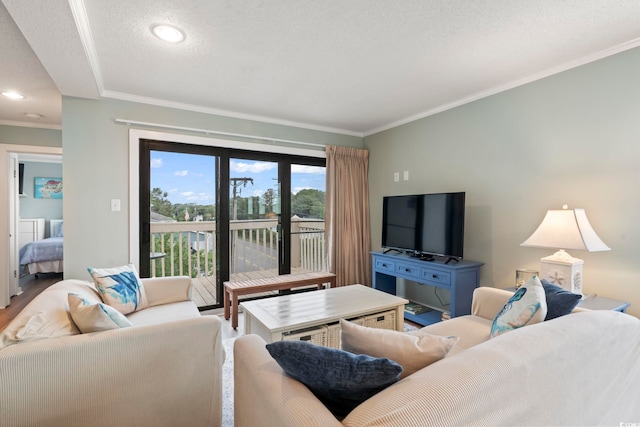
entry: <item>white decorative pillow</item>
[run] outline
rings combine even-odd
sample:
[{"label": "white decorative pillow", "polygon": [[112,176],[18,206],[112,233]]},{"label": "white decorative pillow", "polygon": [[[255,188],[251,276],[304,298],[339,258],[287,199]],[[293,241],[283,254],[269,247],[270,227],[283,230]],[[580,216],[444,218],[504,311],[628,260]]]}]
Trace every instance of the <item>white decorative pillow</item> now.
[{"label": "white decorative pillow", "polygon": [[131,322],[122,314],[112,307],[100,302],[92,302],[76,294],[68,293],[68,301],[70,313],[73,320],[82,333],[88,333],[133,326]]},{"label": "white decorative pillow", "polygon": [[533,275],[524,285],[519,288],[495,317],[492,324],[490,336],[495,337],[504,333],[523,326],[543,322],[547,313],[547,308],[545,292],[543,287],[538,277]]},{"label": "white decorative pillow", "polygon": [[402,332],[391,330],[366,327],[341,319],[341,346],[343,350],[357,354],[363,354],[378,358],[387,358],[394,361],[403,367],[401,378],[408,376],[421,369],[445,357],[460,338],[451,336],[445,337],[431,334],[421,331]]},{"label": "white decorative pillow", "polygon": [[102,298],[103,302],[113,307],[123,314],[128,314],[148,307],[148,302],[145,290],[133,263],[120,267],[106,269],[88,268],[88,270],[93,279]]}]

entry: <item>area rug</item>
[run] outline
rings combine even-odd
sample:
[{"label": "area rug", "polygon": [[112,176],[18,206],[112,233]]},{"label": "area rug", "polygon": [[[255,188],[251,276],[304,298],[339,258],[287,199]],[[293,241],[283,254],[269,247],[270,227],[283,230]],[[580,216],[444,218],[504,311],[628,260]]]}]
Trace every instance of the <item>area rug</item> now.
[{"label": "area rug", "polygon": [[223,380],[222,413],[222,427],[234,427],[234,399],[233,356],[233,345],[236,338],[226,338],[222,342],[226,355],[222,370]]}]

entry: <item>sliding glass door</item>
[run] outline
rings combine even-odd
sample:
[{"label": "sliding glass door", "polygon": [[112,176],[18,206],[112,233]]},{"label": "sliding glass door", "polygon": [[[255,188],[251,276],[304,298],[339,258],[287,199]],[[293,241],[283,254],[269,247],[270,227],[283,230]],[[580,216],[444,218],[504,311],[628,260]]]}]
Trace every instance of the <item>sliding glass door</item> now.
[{"label": "sliding glass door", "polygon": [[223,281],[272,276],[291,272],[324,270],[324,159],[146,140],[140,140],[140,206],[149,206],[148,210],[140,208],[140,273],[142,277],[189,276],[193,284],[193,299],[201,309],[221,307]]}]

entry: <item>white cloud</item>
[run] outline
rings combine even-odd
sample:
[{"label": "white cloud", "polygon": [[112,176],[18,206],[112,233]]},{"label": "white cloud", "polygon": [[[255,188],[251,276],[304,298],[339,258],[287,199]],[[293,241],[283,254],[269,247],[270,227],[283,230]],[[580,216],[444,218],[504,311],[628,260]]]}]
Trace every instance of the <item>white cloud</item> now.
[{"label": "white cloud", "polygon": [[277,163],[271,162],[259,162],[247,163],[243,162],[231,161],[230,166],[230,170],[233,172],[237,172],[242,173],[246,172],[259,173],[277,168]]},{"label": "white cloud", "polygon": [[210,204],[215,201],[215,194],[208,193],[202,192],[197,193],[192,191],[187,191],[189,192],[184,192],[180,193],[180,194],[184,200],[182,203]]},{"label": "white cloud", "polygon": [[326,168],[324,167],[303,165],[293,164],[291,168],[291,172],[293,173],[312,174],[325,174]]},{"label": "white cloud", "polygon": [[292,189],[292,193],[295,194],[296,194],[300,191],[307,189],[315,189],[312,187],[304,186],[300,186]]},{"label": "white cloud", "polygon": [[188,171],[186,170],[181,170],[183,171],[178,171],[174,172],[174,175],[177,176],[186,176],[188,175]]},{"label": "white cloud", "polygon": [[163,163],[162,159],[160,158],[154,158],[156,159],[151,159],[150,163],[150,167],[153,168],[158,168],[162,167]]}]

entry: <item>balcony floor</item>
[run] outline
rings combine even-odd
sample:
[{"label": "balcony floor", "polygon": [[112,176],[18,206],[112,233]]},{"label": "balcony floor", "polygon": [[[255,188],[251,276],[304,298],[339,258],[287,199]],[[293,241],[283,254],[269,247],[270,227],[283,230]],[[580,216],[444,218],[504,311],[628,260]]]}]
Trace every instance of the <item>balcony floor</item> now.
[{"label": "balcony floor", "polygon": [[[193,288],[192,299],[198,307],[212,306],[218,304],[217,295],[216,276],[206,276],[192,279]],[[234,281],[277,276],[279,271],[276,269],[269,269],[243,273],[231,273],[231,280]],[[253,298],[257,296],[276,295],[278,291],[267,292],[252,294],[248,296],[240,297],[240,300],[247,298]],[[293,267],[290,272],[293,274],[309,272],[309,270],[301,267]]]}]

